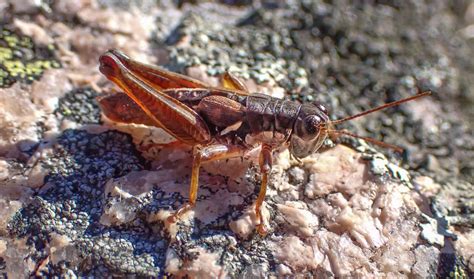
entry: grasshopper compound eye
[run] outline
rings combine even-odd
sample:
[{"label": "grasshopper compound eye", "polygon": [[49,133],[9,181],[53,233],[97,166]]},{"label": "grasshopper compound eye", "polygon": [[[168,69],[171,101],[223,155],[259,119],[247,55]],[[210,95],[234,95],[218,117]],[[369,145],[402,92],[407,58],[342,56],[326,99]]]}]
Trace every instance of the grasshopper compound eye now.
[{"label": "grasshopper compound eye", "polygon": [[319,132],[320,127],[324,124],[323,120],[319,116],[315,115],[309,115],[311,116],[307,116],[304,120],[304,126],[306,134],[310,136],[317,135]]}]

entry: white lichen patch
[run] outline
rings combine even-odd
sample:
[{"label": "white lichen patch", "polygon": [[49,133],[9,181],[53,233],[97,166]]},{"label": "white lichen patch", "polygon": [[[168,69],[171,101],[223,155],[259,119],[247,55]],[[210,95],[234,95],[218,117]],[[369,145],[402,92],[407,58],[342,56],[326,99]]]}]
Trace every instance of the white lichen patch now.
[{"label": "white lichen patch", "polygon": [[53,38],[49,35],[47,34],[46,30],[45,30],[38,25],[30,21],[26,21],[16,18],[15,18],[13,22],[14,26],[20,30],[24,34],[28,36],[33,38],[33,40],[39,43],[46,45],[53,44],[54,42]]},{"label": "white lichen patch", "polygon": [[0,255],[2,255],[6,252],[7,248],[7,242],[6,240],[0,239]]},{"label": "white lichen patch", "polygon": [[[256,215],[254,207],[250,207],[236,220],[229,222],[229,226],[232,231],[242,239],[246,239],[250,236],[256,233],[256,229],[259,221],[256,217]],[[262,206],[262,213],[264,224],[266,227],[269,222],[270,214],[264,203]]]},{"label": "white lichen patch", "polygon": [[[223,190],[219,190],[208,198],[196,204],[194,218],[197,218],[205,224],[209,224],[214,221],[219,217],[228,212],[229,206],[234,206],[243,204],[243,197],[236,193],[231,193],[225,189]],[[216,202],[217,198],[226,202]]]},{"label": "white lichen patch", "polygon": [[217,253],[213,253],[209,252],[204,249],[199,247],[189,252],[197,253],[197,257],[191,261],[181,261],[173,250],[168,249],[167,253],[166,262],[166,272],[167,272],[179,278],[183,277],[198,278],[226,278],[226,273],[225,269],[221,266],[217,264],[219,256]]},{"label": "white lichen patch", "polygon": [[36,267],[36,262],[32,258],[28,256],[33,248],[27,244],[27,239],[23,238],[24,239],[0,239],[2,243],[1,246],[2,253],[0,253],[0,257],[4,259],[5,263],[4,271],[9,278],[24,278],[29,277]]},{"label": "white lichen patch", "polygon": [[36,122],[44,116],[44,112],[38,109],[35,104],[31,102],[31,97],[28,91],[23,90],[19,84],[15,84],[11,87],[6,89],[0,89],[0,107],[3,107],[0,111],[0,140],[0,156],[15,158],[19,156],[21,152],[16,145],[19,142],[25,142],[35,143],[39,140],[37,130]]},{"label": "white lichen patch", "polygon": [[35,81],[32,85],[31,90],[32,102],[49,114],[53,113],[58,107],[59,99],[65,95],[65,93],[73,89],[72,85],[68,79],[64,74],[64,71],[57,69],[51,69],[44,72],[41,81]]},{"label": "white lichen patch", "polygon": [[332,192],[340,192],[344,194],[353,194],[355,190],[361,187],[366,179],[365,164],[362,163],[359,155],[348,147],[338,146],[321,154],[316,154],[303,159],[304,166],[309,175],[309,182],[305,187],[304,195],[312,199],[324,196]]},{"label": "white lichen patch", "polygon": [[3,199],[5,198],[0,198],[0,217],[1,215],[0,222],[0,235],[8,235],[8,227],[7,229],[8,224],[11,220],[11,219],[14,215],[23,205],[23,203],[19,201],[9,200]]},{"label": "white lichen patch", "polygon": [[[317,249],[315,250],[311,243],[305,243],[299,238],[295,236],[289,236],[281,239],[272,243],[271,247],[277,260],[293,271],[291,272],[299,272],[304,271],[313,270],[317,268],[322,265],[326,258],[322,252]],[[287,272],[284,270],[285,274]]]},{"label": "white lichen patch", "polygon": [[140,171],[138,172],[133,172],[123,178],[110,180],[105,186],[105,195],[115,196],[121,199],[125,199],[134,197],[139,198],[147,194],[152,189],[153,185],[149,183],[148,184],[146,179],[148,172],[144,171]]},{"label": "white lichen patch", "polygon": [[386,244],[375,252],[372,258],[378,263],[380,272],[387,274],[387,276],[401,276],[401,274],[409,274],[415,261],[415,256],[413,250],[417,245],[420,232],[415,223],[415,222],[407,220],[398,225],[393,224],[390,229],[393,231],[386,231],[390,234]]},{"label": "white lichen patch", "polygon": [[[61,70],[53,69],[44,72],[41,81],[36,81],[31,85],[23,85],[16,83],[8,88],[0,88],[0,128],[0,156],[8,158],[21,159],[25,158],[25,152],[30,151],[45,138],[57,133],[61,128],[60,121],[54,114],[57,108],[59,99],[72,88],[71,84]],[[34,188],[42,185],[42,176],[47,175],[45,170],[43,175],[39,169],[32,180],[30,186]]]},{"label": "white lichen patch", "polygon": [[302,202],[294,202],[288,201],[283,204],[277,204],[277,208],[282,215],[285,222],[286,221],[290,229],[294,230],[299,233],[305,236],[311,236],[319,224],[317,216],[307,210],[307,206]]},{"label": "white lichen patch", "polygon": [[163,187],[170,187],[168,183],[170,183],[174,185],[173,178],[168,175],[160,175],[164,172],[159,172],[140,171],[138,172],[132,172],[126,176],[116,179],[109,180],[109,181],[105,186],[105,194],[107,203],[101,216],[100,221],[102,224],[107,226],[125,224],[131,222],[137,217],[137,213],[143,204],[140,202],[148,195],[149,195],[155,185],[167,184]]},{"label": "white lichen patch", "polygon": [[354,210],[347,206],[340,214],[336,216],[334,223],[328,223],[328,228],[333,231],[340,232],[348,232],[351,237],[356,242],[363,248],[377,248],[383,245],[386,241],[386,239],[382,232],[382,225],[379,219],[371,217],[370,212],[359,210]]},{"label": "white lichen patch", "polygon": [[426,241],[431,244],[436,244],[442,247],[444,246],[445,240],[445,235],[440,232],[439,227],[438,220],[429,216],[425,214],[422,214],[423,218],[425,222],[420,224],[421,230],[422,228],[421,237]]},{"label": "white lichen patch", "polygon": [[425,176],[420,176],[413,179],[413,183],[416,188],[415,189],[419,190],[423,195],[424,196],[428,198],[435,196],[441,189],[441,185],[435,182],[431,177]]},{"label": "white lichen patch", "polygon": [[68,236],[55,233],[51,234],[51,240],[49,244],[49,260],[54,264],[67,260],[73,262],[78,262],[78,252],[74,246],[74,242]]},{"label": "white lichen patch", "polygon": [[427,278],[431,276],[436,273],[438,267],[436,263],[439,256],[441,252],[436,247],[424,245],[419,245],[415,250],[415,263],[412,269],[414,274],[417,274],[421,278]]},{"label": "white lichen patch", "polygon": [[136,212],[132,209],[127,206],[120,203],[114,203],[109,206],[105,208],[103,213],[99,221],[101,224],[107,226],[125,224],[131,222],[136,218]]}]

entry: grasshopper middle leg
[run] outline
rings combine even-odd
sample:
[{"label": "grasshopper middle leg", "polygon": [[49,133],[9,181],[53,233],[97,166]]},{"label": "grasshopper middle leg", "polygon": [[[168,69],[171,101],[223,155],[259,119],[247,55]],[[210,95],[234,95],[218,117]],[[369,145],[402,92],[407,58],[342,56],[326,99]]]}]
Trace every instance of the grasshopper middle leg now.
[{"label": "grasshopper middle leg", "polygon": [[259,159],[260,170],[262,177],[260,189],[259,194],[257,198],[255,208],[256,212],[256,216],[260,223],[257,227],[257,230],[260,235],[265,235],[266,231],[264,225],[262,213],[262,205],[265,198],[268,181],[268,177],[272,167],[272,149],[270,145],[263,144],[260,152]]}]

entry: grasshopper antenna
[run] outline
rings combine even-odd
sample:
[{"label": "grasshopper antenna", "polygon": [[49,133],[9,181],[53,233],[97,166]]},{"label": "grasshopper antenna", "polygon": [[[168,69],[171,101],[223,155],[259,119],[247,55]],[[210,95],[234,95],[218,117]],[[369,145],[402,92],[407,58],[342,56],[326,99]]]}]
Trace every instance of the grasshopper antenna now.
[{"label": "grasshopper antenna", "polygon": [[332,121],[330,121],[330,123],[336,125],[340,123],[348,121],[374,112],[388,108],[407,102],[426,96],[431,95],[431,91],[425,91],[425,92],[406,98],[396,101],[388,103],[385,104],[375,108],[364,111],[355,115],[351,116],[345,118]]},{"label": "grasshopper antenna", "polygon": [[[357,114],[340,119],[328,122],[331,124],[336,125],[371,113],[388,108],[426,96],[431,95],[431,91],[426,91],[419,94],[406,98],[396,101],[388,103],[372,109],[367,110]],[[332,135],[342,134],[356,138],[362,139],[366,141],[385,148],[389,148],[399,153],[403,153],[404,149],[398,146],[386,143],[372,138],[360,136],[343,130],[327,130],[328,133]]]},{"label": "grasshopper antenna", "polygon": [[337,134],[341,134],[349,136],[356,138],[362,139],[373,144],[377,145],[382,147],[391,149],[398,153],[403,153],[404,149],[398,146],[386,143],[369,137],[365,137],[354,134],[347,131],[341,130],[328,130],[328,132],[332,135]]}]

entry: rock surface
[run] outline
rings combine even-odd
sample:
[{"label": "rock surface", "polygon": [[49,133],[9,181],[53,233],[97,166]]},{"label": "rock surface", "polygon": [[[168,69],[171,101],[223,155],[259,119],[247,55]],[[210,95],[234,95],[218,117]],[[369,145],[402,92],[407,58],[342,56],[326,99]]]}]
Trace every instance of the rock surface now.
[{"label": "rock surface", "polygon": [[[474,155],[474,89],[469,85],[474,73],[472,35],[474,3],[438,1],[423,5],[416,1],[381,1],[385,4],[354,4],[350,1],[287,1],[277,4],[225,1],[196,4],[179,1],[95,1],[8,1],[0,6],[0,263],[0,272],[10,278],[34,276],[133,276],[220,277],[304,276],[313,277],[393,277],[474,276],[473,219],[474,168],[471,160]],[[228,69],[245,80],[251,90],[303,102],[320,102],[329,105],[331,117],[338,118],[387,102],[414,94],[419,89],[432,89],[434,96],[344,124],[343,128],[402,146],[408,151],[402,158],[385,150],[383,154],[359,140],[344,138],[300,162],[290,159],[287,149],[277,152],[264,208],[264,219],[270,232],[263,238],[254,231],[257,223],[253,208],[260,180],[255,157],[211,163],[202,167],[197,207],[175,225],[168,225],[163,220],[187,200],[192,149],[173,142],[163,131],[138,125],[117,125],[102,118],[95,97],[118,90],[97,72],[97,57],[109,48],[119,48],[135,59],[168,67],[217,85],[219,75]],[[149,150],[150,144],[162,144]]]}]

